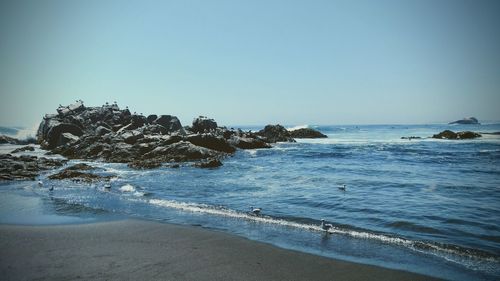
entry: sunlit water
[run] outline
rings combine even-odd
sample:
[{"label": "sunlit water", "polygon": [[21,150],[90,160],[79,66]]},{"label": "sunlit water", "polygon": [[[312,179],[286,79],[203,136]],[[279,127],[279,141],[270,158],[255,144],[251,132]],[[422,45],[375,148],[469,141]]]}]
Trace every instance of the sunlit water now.
[{"label": "sunlit water", "polygon": [[[235,155],[224,160],[224,165],[216,169],[198,169],[187,165],[178,169],[164,168],[149,170],[133,170],[122,164],[86,162],[98,168],[95,173],[115,175],[110,192],[104,189],[104,183],[88,184],[65,181],[51,181],[45,178],[52,172],[42,174],[40,178],[45,184],[41,187],[34,181],[0,182],[0,222],[33,224],[76,223],[128,216],[175,223],[201,226],[231,233],[283,247],[330,257],[412,271],[453,280],[492,280],[500,278],[500,136],[485,134],[481,139],[456,141],[425,138],[445,129],[484,132],[500,131],[500,124],[475,126],[424,125],[348,126],[320,126],[316,128],[328,135],[329,139],[301,140],[296,143],[279,143],[271,149],[238,151]],[[327,235],[319,226],[321,218],[335,225]],[[262,208],[261,216],[256,216],[250,213],[250,206]],[[17,146],[2,145],[0,153],[9,152]],[[424,138],[419,140],[402,140],[401,136],[419,136]],[[346,184],[345,192],[337,187]],[[38,150],[34,153],[41,156],[44,151]],[[53,191],[48,191],[48,186],[55,186]]]}]

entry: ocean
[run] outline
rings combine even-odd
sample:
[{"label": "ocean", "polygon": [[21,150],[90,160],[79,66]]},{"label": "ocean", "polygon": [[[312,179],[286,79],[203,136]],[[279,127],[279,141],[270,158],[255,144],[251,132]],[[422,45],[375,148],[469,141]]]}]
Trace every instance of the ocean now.
[{"label": "ocean", "polygon": [[[468,130],[485,133],[500,132],[500,123],[479,125],[388,125],[310,126],[328,135],[328,139],[301,139],[294,143],[277,143],[271,149],[240,150],[223,161],[224,166],[214,169],[200,169],[185,165],[177,169],[164,167],[150,170],[134,170],[123,164],[71,160],[68,165],[82,162],[97,167],[96,173],[118,176],[111,181],[111,191],[104,190],[104,183],[92,184],[47,180],[54,171],[43,172],[39,178],[44,184],[41,188],[36,181],[0,182],[0,223],[39,224],[81,223],[128,217],[201,227],[229,233],[281,247],[328,257],[420,273],[451,280],[500,280],[500,135],[484,134],[482,138],[471,140],[441,140],[426,138],[447,129],[457,131]],[[17,135],[19,128],[1,127],[0,134]],[[320,228],[321,218],[334,225],[328,234]],[[0,153],[7,153],[19,146],[0,144]],[[258,216],[250,212],[252,206],[263,209]],[[42,156],[45,152],[37,148],[32,154]],[[241,127],[246,130],[257,130],[261,127]],[[404,137],[415,136],[423,139],[400,139]]]}]

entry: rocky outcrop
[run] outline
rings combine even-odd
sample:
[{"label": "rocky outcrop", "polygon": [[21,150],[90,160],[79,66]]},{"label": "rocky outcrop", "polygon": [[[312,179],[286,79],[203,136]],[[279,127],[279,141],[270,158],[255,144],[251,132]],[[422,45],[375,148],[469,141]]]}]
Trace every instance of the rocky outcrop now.
[{"label": "rocky outcrop", "polygon": [[58,107],[57,114],[47,114],[41,123],[37,135],[38,141],[43,148],[71,159],[99,159],[109,162],[128,163],[131,168],[152,168],[162,166],[164,162],[201,161],[215,158],[219,161],[225,157],[234,153],[237,148],[245,149],[264,148],[270,147],[266,142],[285,141],[295,141],[288,134],[288,132],[271,128],[264,133],[269,139],[251,132],[246,132],[217,126],[215,120],[201,116],[193,121],[192,127],[183,128],[178,118],[171,115],[149,115],[147,118],[139,114],[131,114],[128,109],[121,110],[116,103],[111,105],[107,104],[99,107],[85,107],[83,103],[79,100],[76,104]]},{"label": "rocky outcrop", "polygon": [[68,168],[63,170],[62,171],[55,174],[49,176],[48,178],[51,179],[60,180],[69,179],[76,182],[89,182],[107,180],[105,181],[109,180],[113,177],[111,176],[103,176],[95,174],[79,171],[77,168],[71,167]]},{"label": "rocky outcrop", "polygon": [[472,139],[476,138],[481,137],[481,134],[469,131],[464,131],[455,133],[455,132],[448,130],[444,130],[446,131],[443,131],[438,134],[433,135],[432,138],[441,139]]},{"label": "rocky outcrop", "polygon": [[25,147],[18,148],[12,151],[11,153],[16,153],[28,151],[33,151],[36,149],[32,146],[23,146]]},{"label": "rocky outcrop", "polygon": [[228,141],[228,143],[235,147],[242,149],[253,149],[270,148],[271,146],[267,143],[259,139],[255,138],[245,137],[235,136],[231,136],[231,137]]},{"label": "rocky outcrop", "polygon": [[208,118],[204,116],[199,116],[198,118],[194,119],[192,125],[191,130],[195,133],[200,133],[209,132],[217,129],[217,123],[212,119]]},{"label": "rocky outcrop", "polygon": [[41,171],[57,168],[62,166],[67,160],[62,160],[43,158],[39,158],[35,156],[21,156],[17,157],[9,154],[0,154],[0,180],[34,180],[38,176]]},{"label": "rocky outcrop", "polygon": [[213,158],[205,161],[203,161],[193,164],[194,167],[203,168],[215,168],[219,167],[223,165],[221,161],[217,159]]},{"label": "rocky outcrop", "polygon": [[316,130],[311,128],[302,128],[298,129],[289,131],[292,138],[327,138],[327,136]]},{"label": "rocky outcrop", "polygon": [[410,136],[406,137],[401,137],[401,139],[413,140],[414,139],[421,139],[421,137],[417,136]]},{"label": "rocky outcrop", "polygon": [[278,124],[279,125],[269,125],[265,126],[265,128],[256,133],[258,135],[262,137],[262,140],[268,143],[285,142],[295,142],[295,141],[288,130],[282,126]]},{"label": "rocky outcrop", "polygon": [[195,145],[222,152],[229,153],[234,153],[236,149],[231,145],[222,136],[218,136],[213,134],[194,134],[186,137],[186,140]]},{"label": "rocky outcrop", "polygon": [[451,124],[471,124],[475,125],[480,124],[478,121],[478,119],[474,117],[471,117],[467,118],[463,118],[463,119],[448,123]]}]

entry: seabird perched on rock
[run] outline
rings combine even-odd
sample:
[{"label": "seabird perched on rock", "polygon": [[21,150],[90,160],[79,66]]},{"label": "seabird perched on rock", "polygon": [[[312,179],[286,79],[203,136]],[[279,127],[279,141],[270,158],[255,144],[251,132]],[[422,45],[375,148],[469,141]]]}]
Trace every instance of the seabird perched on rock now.
[{"label": "seabird perched on rock", "polygon": [[328,223],[327,222],[326,224],[324,219],[321,219],[321,225],[320,225],[323,230],[327,231],[333,227],[333,225]]},{"label": "seabird perched on rock", "polygon": [[252,205],[250,208],[252,213],[255,215],[260,215],[260,213],[262,210],[262,208],[254,208]]},{"label": "seabird perched on rock", "polygon": [[346,191],[346,186],[344,183],[343,185],[338,187],[339,190]]}]

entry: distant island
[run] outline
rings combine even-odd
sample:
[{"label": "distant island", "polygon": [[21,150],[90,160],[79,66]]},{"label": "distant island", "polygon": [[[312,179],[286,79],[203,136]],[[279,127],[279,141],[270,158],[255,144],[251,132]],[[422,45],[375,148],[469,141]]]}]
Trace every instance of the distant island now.
[{"label": "distant island", "polygon": [[451,122],[448,124],[464,124],[479,125],[478,119],[474,117],[470,117],[468,118],[463,118],[463,119]]}]

